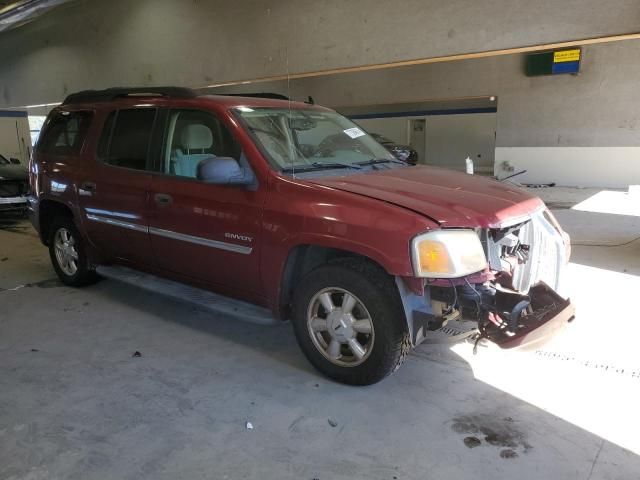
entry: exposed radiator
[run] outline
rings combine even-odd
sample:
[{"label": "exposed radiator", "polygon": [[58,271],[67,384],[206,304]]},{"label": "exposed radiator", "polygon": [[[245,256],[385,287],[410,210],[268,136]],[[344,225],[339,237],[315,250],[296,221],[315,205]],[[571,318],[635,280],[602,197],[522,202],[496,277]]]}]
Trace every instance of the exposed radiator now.
[{"label": "exposed radiator", "polygon": [[542,281],[557,292],[560,287],[560,278],[563,268],[567,261],[567,252],[562,235],[554,226],[547,210],[543,209],[536,212],[524,221],[497,229],[485,230],[481,232],[481,236],[490,266],[492,270],[506,272],[511,275],[511,286],[520,293],[527,293],[532,286]]}]

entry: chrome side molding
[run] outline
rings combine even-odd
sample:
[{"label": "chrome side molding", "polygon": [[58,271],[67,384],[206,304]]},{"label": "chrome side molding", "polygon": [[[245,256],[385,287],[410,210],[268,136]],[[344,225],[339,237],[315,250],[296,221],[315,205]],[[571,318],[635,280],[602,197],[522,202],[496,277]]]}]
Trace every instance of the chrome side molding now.
[{"label": "chrome side molding", "polygon": [[87,214],[87,219],[93,221],[144,233],[155,235],[162,237],[218,249],[247,255],[251,253],[254,248],[246,246],[234,244],[181,233],[142,225],[104,216],[92,214]]}]

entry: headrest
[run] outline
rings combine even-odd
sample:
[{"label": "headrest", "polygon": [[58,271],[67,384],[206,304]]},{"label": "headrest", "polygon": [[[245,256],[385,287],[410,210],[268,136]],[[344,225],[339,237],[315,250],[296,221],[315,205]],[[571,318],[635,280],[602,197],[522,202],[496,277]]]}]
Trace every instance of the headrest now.
[{"label": "headrest", "polygon": [[188,150],[191,149],[206,149],[211,147],[213,140],[211,131],[207,126],[200,124],[191,124],[182,129],[181,142],[183,148]]}]

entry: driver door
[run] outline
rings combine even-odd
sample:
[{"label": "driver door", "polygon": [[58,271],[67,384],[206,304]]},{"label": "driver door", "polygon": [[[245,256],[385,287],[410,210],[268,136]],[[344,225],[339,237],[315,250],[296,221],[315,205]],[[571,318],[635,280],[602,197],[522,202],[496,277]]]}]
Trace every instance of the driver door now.
[{"label": "driver door", "polygon": [[149,199],[150,205],[150,230],[151,245],[158,268],[173,276],[179,276],[197,283],[203,283],[224,294],[249,299],[258,299],[262,294],[259,272],[261,222],[264,188],[204,183],[196,178],[197,166],[202,160],[213,157],[232,157],[249,168],[238,144],[222,121],[214,113],[197,110],[170,110],[164,140],[164,151],[160,171],[152,176]]}]

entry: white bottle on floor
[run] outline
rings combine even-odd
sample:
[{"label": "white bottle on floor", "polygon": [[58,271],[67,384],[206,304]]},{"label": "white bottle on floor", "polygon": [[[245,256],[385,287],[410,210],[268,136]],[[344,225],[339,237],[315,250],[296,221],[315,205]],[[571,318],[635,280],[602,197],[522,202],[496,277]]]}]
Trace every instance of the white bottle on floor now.
[{"label": "white bottle on floor", "polygon": [[469,174],[473,175],[474,173],[474,167],[473,160],[468,156],[465,161],[466,163],[466,173]]}]

